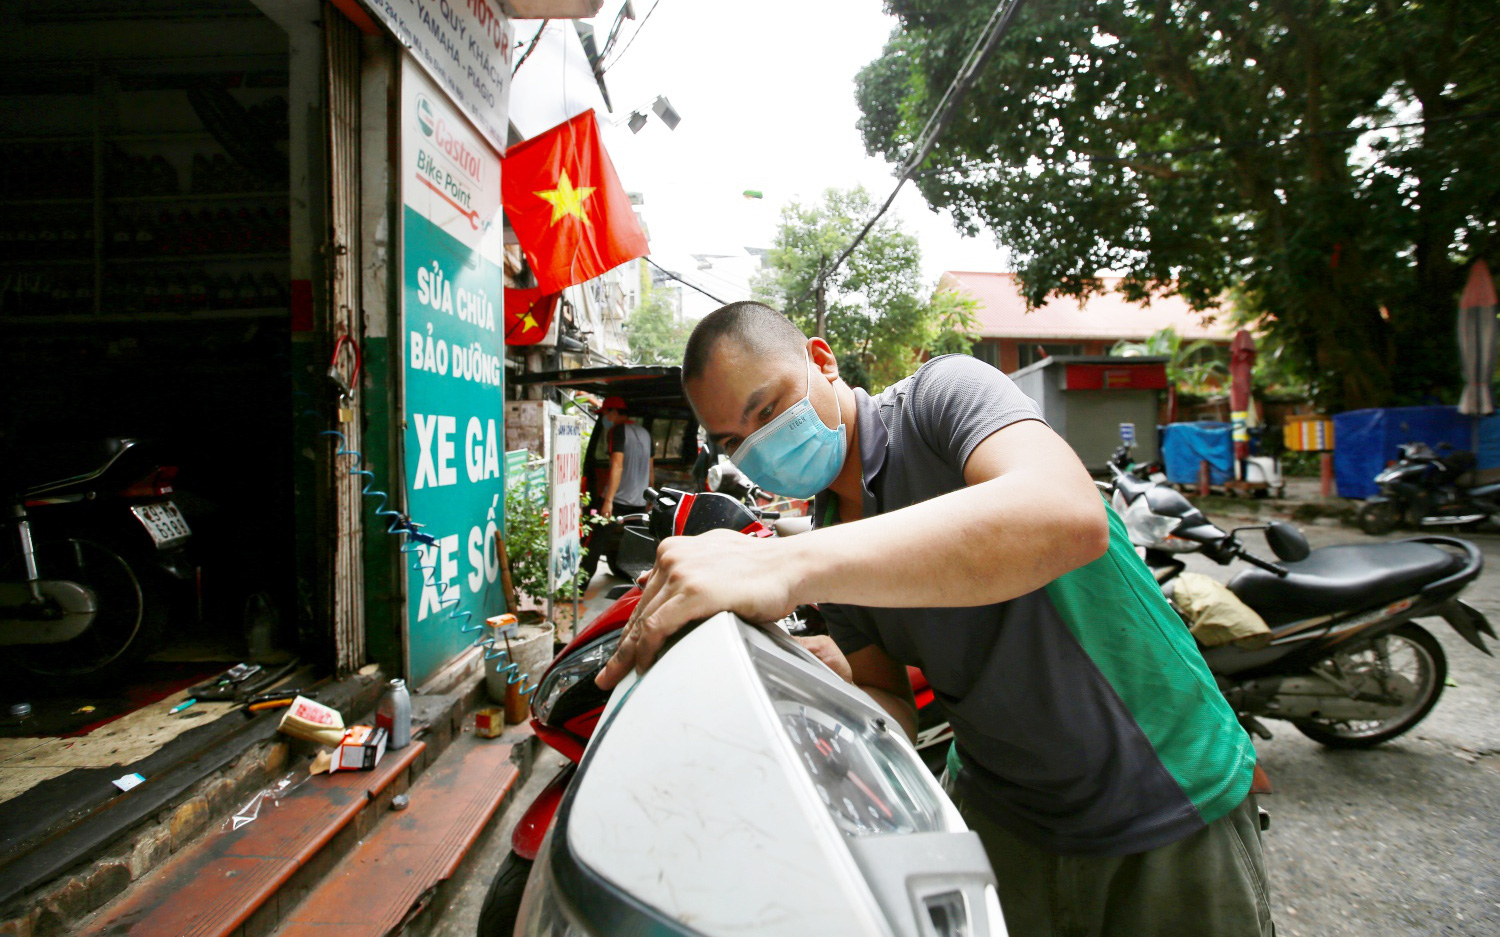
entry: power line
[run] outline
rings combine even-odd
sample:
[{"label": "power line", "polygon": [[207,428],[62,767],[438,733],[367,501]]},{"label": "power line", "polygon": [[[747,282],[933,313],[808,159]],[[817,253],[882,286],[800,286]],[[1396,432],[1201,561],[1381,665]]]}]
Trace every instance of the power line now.
[{"label": "power line", "polygon": [[654,12],[660,0],[654,0],[653,4],[638,26],[625,46],[615,58],[603,66],[602,70],[605,71],[615,66],[622,57],[626,54]]},{"label": "power line", "polygon": [[915,173],[930,154],[968,90],[976,79],[1001,39],[1008,30],[1024,0],[1000,0],[983,31],[976,40],[915,141],[911,155],[902,166],[895,186],[889,196],[840,255],[829,265],[821,264],[813,286],[798,297],[794,304],[799,303],[811,293],[821,291],[827,280],[858,247],[893,203],[903,186]]},{"label": "power line", "polygon": [[512,75],[516,74],[527,59],[536,48],[546,28],[550,22],[550,19],[543,19],[536,33],[520,59],[513,68]]},{"label": "power line", "polygon": [[721,305],[727,305],[726,301],[723,300],[678,274],[663,267],[649,257],[642,258],[669,278],[681,283],[698,292]]}]

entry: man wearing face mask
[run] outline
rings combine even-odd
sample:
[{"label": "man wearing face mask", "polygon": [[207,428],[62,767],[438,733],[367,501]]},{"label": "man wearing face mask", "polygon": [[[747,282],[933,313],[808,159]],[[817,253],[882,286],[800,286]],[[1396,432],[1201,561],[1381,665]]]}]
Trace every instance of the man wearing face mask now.
[{"label": "man wearing face mask", "polygon": [[923,669],[956,733],[948,774],[955,800],[990,855],[1011,934],[1252,935],[1273,933],[1252,787],[1255,753],[1193,644],[1070,447],[1042,421],[1035,406],[1000,371],[964,355],[937,357],[875,398],[842,382],[831,349],[764,305],[737,302],[704,317],[687,343],[683,387],[706,432],[754,482],[781,495],[814,499],[816,531],[792,539],[756,539],[725,531],[663,541],[637,612],[599,683],[611,687],[632,667],[648,667],[664,639],[685,624],[728,608],[750,621],[773,622],[801,603],[821,603],[832,637],[803,642],[841,676],[865,690],[914,736],[917,716],[905,665]]}]

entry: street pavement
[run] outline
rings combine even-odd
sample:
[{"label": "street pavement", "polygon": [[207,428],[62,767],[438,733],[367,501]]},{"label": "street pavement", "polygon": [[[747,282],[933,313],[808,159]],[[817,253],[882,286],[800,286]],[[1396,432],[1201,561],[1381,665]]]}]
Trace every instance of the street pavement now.
[{"label": "street pavement", "polygon": [[[1438,637],[1448,657],[1450,683],[1431,715],[1408,734],[1370,751],[1335,751],[1321,747],[1285,723],[1266,721],[1276,738],[1255,743],[1276,793],[1261,800],[1273,816],[1265,845],[1278,934],[1294,937],[1368,937],[1372,935],[1500,935],[1500,717],[1500,659],[1487,657],[1465,642],[1441,618],[1418,622]],[[1465,535],[1485,553],[1486,570],[1463,597],[1500,628],[1500,535]],[[1303,527],[1312,546],[1375,540],[1353,529],[1313,525]],[[1227,581],[1243,564],[1226,568],[1197,556],[1188,558],[1190,569]],[[1272,557],[1258,532],[1243,537],[1261,556]]]}]

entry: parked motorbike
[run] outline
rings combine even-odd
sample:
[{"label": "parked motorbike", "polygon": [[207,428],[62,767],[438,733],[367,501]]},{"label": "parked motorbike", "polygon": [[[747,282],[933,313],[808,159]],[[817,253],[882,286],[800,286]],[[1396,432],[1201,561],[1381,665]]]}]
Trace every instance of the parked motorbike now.
[{"label": "parked motorbike", "polygon": [[87,682],[90,686],[119,677],[149,651],[165,620],[170,600],[164,589],[169,580],[190,580],[194,573],[185,553],[192,533],[171,496],[176,467],[160,465],[137,439],[115,438],[92,444],[88,453],[54,454],[56,465],[46,468],[13,459],[4,466],[12,549],[0,562],[0,645],[16,648],[6,656],[23,668],[54,683]]},{"label": "parked motorbike", "polygon": [[[540,740],[570,760],[526,809],[512,834],[512,847],[492,883],[481,913],[480,935],[509,935],[515,923],[522,888],[599,722],[608,694],[598,689],[593,680],[614,652],[641,594],[639,587],[621,585],[612,605],[579,632],[543,674],[532,697],[532,727]],[[693,536],[714,529],[737,530],[753,536],[772,536],[765,522],[783,523],[773,512],[759,511],[722,492],[690,493],[668,489],[648,492],[649,514],[627,517],[620,561],[637,577],[653,565],[657,543],[669,536]],[[919,671],[911,671],[919,709],[919,756],[935,772],[940,771],[952,733],[935,703],[934,694]],[[827,633],[815,608],[803,607],[779,624],[790,636]]]},{"label": "parked motorbike", "polygon": [[[1230,645],[1200,648],[1221,690],[1248,730],[1270,739],[1262,718],[1287,720],[1304,735],[1330,748],[1369,748],[1390,740],[1417,726],[1438,702],[1446,681],[1447,661],[1439,641],[1415,620],[1441,617],[1470,644],[1490,655],[1482,635],[1496,636],[1485,616],[1458,598],[1483,570],[1482,556],[1473,543],[1450,537],[1422,537],[1390,543],[1335,545],[1311,551],[1304,536],[1293,526],[1279,522],[1222,531],[1177,491],[1116,473],[1113,500],[1135,544],[1145,548],[1147,563],[1165,587],[1186,567],[1178,556],[1196,551],[1223,565],[1239,560],[1251,566],[1234,577],[1227,588],[1263,618],[1272,631],[1268,645],[1253,649]],[[1248,530],[1262,530],[1277,561],[1266,560],[1247,549],[1238,536]]]},{"label": "parked motorbike", "polygon": [[1381,493],[1366,500],[1358,512],[1358,523],[1363,531],[1374,536],[1388,533],[1404,521],[1414,527],[1466,527],[1476,525],[1488,519],[1500,520],[1500,482],[1474,486],[1460,484],[1477,463],[1472,452],[1450,449],[1441,456],[1425,443],[1413,442],[1398,447],[1399,461],[1374,476]]},{"label": "parked motorbike", "polygon": [[[880,935],[1004,935],[1006,931],[986,854],[901,732],[869,697],[842,681],[792,640],[722,612],[679,634],[645,679],[629,677],[616,688],[536,857],[519,909],[519,934],[553,937],[614,934],[719,935],[753,933]],[[591,680],[584,679],[554,698],[555,708]]]},{"label": "parked motorbike", "polygon": [[1163,482],[1167,480],[1163,464],[1156,462],[1137,463],[1133,457],[1133,444],[1123,443],[1114,449],[1108,461],[1111,468],[1134,476],[1144,481]]}]

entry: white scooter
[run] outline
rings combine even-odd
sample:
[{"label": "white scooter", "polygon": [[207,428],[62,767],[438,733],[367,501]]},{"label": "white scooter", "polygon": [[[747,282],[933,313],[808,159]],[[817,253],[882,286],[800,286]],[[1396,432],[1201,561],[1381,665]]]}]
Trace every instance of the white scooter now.
[{"label": "white scooter", "polygon": [[995,937],[1006,933],[989,864],[981,847],[894,721],[863,692],[846,684],[792,640],[722,612],[686,633],[643,678],[629,677],[616,688],[533,867],[521,905],[517,934],[529,937],[620,934],[705,935],[882,935],[886,937]]}]

